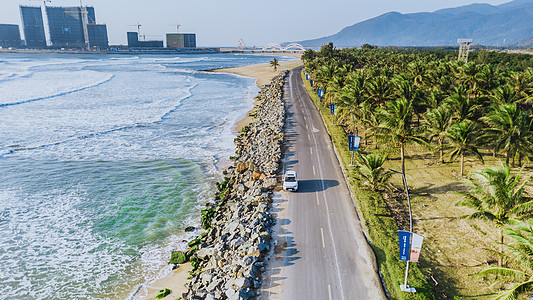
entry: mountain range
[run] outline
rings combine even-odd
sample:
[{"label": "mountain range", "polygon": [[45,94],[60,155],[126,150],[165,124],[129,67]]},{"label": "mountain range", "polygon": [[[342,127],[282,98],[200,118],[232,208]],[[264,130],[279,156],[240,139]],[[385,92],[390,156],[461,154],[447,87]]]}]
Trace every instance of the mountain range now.
[{"label": "mountain range", "polygon": [[518,45],[528,43],[533,37],[533,0],[516,0],[496,6],[488,4],[474,4],[453,8],[443,9],[432,12],[401,14],[397,12],[389,12],[374,18],[346,27],[339,32],[330,36],[298,42],[305,47],[319,47],[324,44],[331,42],[338,47],[355,47],[367,43],[372,45],[385,46],[457,46],[457,38],[472,38],[475,44],[490,46]]}]

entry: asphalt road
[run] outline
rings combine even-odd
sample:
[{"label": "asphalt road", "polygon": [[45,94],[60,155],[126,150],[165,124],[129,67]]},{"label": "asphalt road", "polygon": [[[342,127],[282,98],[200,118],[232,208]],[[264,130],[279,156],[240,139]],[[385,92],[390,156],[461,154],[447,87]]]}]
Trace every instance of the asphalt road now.
[{"label": "asphalt road", "polygon": [[364,236],[363,231],[332,145],[322,120],[317,110],[302,84],[300,67],[290,72],[285,85],[285,98],[288,108],[286,132],[286,151],[283,170],[297,170],[300,182],[300,189],[296,193],[280,191],[275,197],[273,211],[277,216],[276,236],[277,244],[269,268],[268,277],[263,284],[262,299],[385,299],[378,275],[376,271],[374,255]]}]

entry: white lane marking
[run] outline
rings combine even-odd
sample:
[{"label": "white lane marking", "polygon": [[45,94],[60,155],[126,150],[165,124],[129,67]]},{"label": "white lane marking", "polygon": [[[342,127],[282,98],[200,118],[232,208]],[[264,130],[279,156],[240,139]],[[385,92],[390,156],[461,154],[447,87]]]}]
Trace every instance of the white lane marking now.
[{"label": "white lane marking", "polygon": [[328,288],[329,300],[332,300],[332,298],[331,285],[328,285]]},{"label": "white lane marking", "polygon": [[305,125],[307,130],[309,129],[307,124]]},{"label": "white lane marking", "polygon": [[323,248],[325,248],[325,244],[324,233],[323,228],[320,228],[321,231],[322,243]]},{"label": "white lane marking", "polygon": [[311,147],[310,150],[311,155],[313,155],[313,151]]},{"label": "white lane marking", "polygon": [[318,193],[315,193],[317,202],[317,205],[320,206],[319,197],[318,198]]},{"label": "white lane marking", "polygon": [[314,164],[313,166],[313,175],[317,176],[316,175],[316,172]]},{"label": "white lane marking", "polygon": [[307,117],[303,116],[303,119],[306,120],[306,118]]},{"label": "white lane marking", "polygon": [[[327,218],[328,225],[328,229],[332,240],[332,245],[334,257],[335,264],[338,278],[339,285],[339,289],[341,294],[341,299],[345,299],[343,287],[343,283],[342,278],[340,273],[339,260],[335,242],[335,238],[332,231],[331,218],[329,212],[328,202],[326,200],[326,196],[325,192],[322,192],[325,204],[325,210]],[[313,135],[313,141],[314,139],[317,154],[320,158],[320,153],[315,135]],[[322,174],[321,158],[318,161],[319,173]],[[324,181],[321,180],[322,187],[322,191],[326,190]],[[307,107],[305,109],[306,115],[310,115]],[[319,130],[313,127],[313,132],[319,132]],[[329,143],[328,146],[329,149]]]},{"label": "white lane marking", "polygon": [[311,140],[310,137],[309,133],[308,136],[308,140]]}]

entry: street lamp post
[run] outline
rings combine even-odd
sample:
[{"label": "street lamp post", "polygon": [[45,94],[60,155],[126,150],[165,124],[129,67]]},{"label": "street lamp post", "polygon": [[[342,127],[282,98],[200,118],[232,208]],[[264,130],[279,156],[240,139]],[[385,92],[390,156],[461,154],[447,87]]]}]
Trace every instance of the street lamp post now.
[{"label": "street lamp post", "polygon": [[[409,245],[411,245],[411,241],[413,233],[413,228],[412,213],[409,194],[405,174],[403,171],[401,172],[395,170],[389,169],[391,171],[397,173],[402,174],[404,189],[407,197],[408,203],[409,214],[410,224],[409,228],[410,238]],[[404,285],[400,285],[400,289],[405,292],[411,292],[415,293],[417,290],[413,287],[409,287],[407,283],[408,282],[408,278],[409,264],[410,263],[409,259],[407,260],[405,276]]]}]

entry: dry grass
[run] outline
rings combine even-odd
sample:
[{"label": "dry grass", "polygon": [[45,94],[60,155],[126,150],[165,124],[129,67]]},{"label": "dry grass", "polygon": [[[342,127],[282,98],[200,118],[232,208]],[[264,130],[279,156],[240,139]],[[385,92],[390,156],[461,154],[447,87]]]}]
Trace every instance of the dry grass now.
[{"label": "dry grass", "polygon": [[[421,255],[421,269],[432,276],[431,281],[437,293],[437,297],[447,299],[457,297],[471,299],[492,299],[496,291],[490,289],[491,282],[473,275],[483,268],[495,263],[498,257],[490,250],[499,250],[497,243],[499,231],[490,221],[465,219],[464,216],[473,212],[470,208],[456,206],[457,202],[461,200],[461,196],[456,193],[460,191],[467,191],[467,186],[458,174],[460,166],[458,162],[438,164],[438,157],[420,146],[413,145],[408,148],[407,154],[412,156],[406,160],[406,176],[411,196],[414,224],[414,231],[425,237],[423,251]],[[472,157],[468,157],[465,161],[465,168],[466,172],[481,170],[489,166],[499,166],[501,162],[486,151],[485,164]],[[392,155],[393,160],[389,161],[389,167],[400,169],[399,155]],[[393,182],[395,186],[402,188],[401,176],[395,176]]]}]

